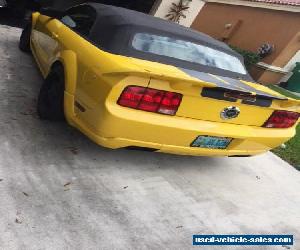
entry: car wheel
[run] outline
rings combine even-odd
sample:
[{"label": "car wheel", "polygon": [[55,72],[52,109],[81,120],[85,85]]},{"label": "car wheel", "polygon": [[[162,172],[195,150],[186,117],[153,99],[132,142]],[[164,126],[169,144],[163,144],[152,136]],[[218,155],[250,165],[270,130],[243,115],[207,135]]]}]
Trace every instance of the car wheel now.
[{"label": "car wheel", "polygon": [[25,27],[23,31],[22,32],[19,43],[19,47],[21,51],[25,52],[29,52],[31,51],[30,46],[31,27],[31,23],[28,23]]},{"label": "car wheel", "polygon": [[42,119],[56,121],[63,121],[64,119],[64,80],[64,73],[62,67],[57,67],[49,73],[48,77],[45,80],[40,90],[38,98],[37,109],[38,114],[41,120]]}]

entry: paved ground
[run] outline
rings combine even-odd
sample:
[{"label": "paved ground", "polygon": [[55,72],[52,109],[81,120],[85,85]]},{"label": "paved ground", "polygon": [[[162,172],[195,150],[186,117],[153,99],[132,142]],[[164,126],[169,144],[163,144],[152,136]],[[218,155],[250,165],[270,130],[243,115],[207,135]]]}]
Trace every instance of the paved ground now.
[{"label": "paved ground", "polygon": [[[38,121],[35,111],[36,97],[42,80],[31,57],[18,51],[17,44],[19,29],[0,26],[0,184],[0,249],[171,249],[192,249],[192,234],[219,233],[239,233],[294,234],[296,239],[300,239],[300,172],[270,153],[252,158],[198,158],[122,150],[115,151],[98,147],[74,129],[64,124]],[[289,249],[280,246],[267,248],[250,247],[246,249]],[[300,249],[299,244],[290,249]],[[203,249],[221,249],[219,248],[199,248]]]}]

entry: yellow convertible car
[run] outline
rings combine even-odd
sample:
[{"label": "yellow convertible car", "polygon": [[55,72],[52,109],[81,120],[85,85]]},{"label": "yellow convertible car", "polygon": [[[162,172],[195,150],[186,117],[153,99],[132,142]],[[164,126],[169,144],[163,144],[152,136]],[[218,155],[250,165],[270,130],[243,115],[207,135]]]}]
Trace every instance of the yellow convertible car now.
[{"label": "yellow convertible car", "polygon": [[70,8],[64,13],[50,9],[43,9],[33,14],[31,21],[23,31],[19,46],[22,51],[31,51],[45,79],[38,96],[38,113],[41,119],[58,120],[66,119],[68,123],[77,128],[98,144],[110,148],[130,148],[178,154],[220,156],[247,156],[262,153],[280,145],[295,135],[295,128],[298,122],[300,106],[298,101],[287,98],[261,85],[254,83],[246,70],[241,56],[222,43],[206,35],[167,21],[126,9],[94,3],[87,3]]}]

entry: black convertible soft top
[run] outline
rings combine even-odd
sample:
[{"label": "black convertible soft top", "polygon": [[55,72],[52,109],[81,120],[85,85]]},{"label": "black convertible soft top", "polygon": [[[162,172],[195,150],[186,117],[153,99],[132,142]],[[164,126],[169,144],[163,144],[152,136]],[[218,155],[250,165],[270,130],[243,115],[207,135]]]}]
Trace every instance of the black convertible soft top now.
[{"label": "black convertible soft top", "polygon": [[[89,3],[88,5],[92,6],[97,12],[97,16],[96,25],[98,33],[103,35],[103,31],[107,35],[112,35],[112,30],[121,26],[126,26],[130,27],[132,31],[136,31],[138,29],[143,29],[144,31],[151,30],[164,35],[167,34],[178,37],[184,38],[212,46],[222,48],[230,53],[234,52],[224,43],[218,41],[214,39],[209,36],[178,24],[159,18],[139,12],[119,7],[95,3]],[[113,28],[107,30],[106,27]]]},{"label": "black convertible soft top", "polygon": [[157,55],[136,50],[131,46],[134,35],[138,33],[152,33],[150,34],[165,36],[195,43],[219,50],[236,57],[243,63],[244,63],[242,56],[234,51],[227,45],[209,36],[194,30],[166,20],[142,13],[124,8],[96,3],[87,3],[87,5],[93,8],[96,12],[96,20],[89,36],[92,41],[103,50],[116,54],[128,56],[142,59],[176,66],[182,68],[216,74],[230,77],[239,78],[247,80],[251,80],[251,78],[248,74],[244,75],[224,70],[195,63],[179,60],[165,56]]}]

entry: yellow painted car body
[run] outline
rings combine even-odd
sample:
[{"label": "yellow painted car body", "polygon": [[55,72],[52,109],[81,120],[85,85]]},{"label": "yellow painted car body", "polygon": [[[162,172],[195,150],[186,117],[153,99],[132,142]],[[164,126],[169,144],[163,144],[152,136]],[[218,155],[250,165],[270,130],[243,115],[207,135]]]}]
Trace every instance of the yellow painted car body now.
[{"label": "yellow painted car body", "polygon": [[[101,50],[56,19],[44,16],[37,12],[32,15],[31,50],[43,76],[46,78],[54,64],[59,63],[63,65],[65,77],[64,107],[66,120],[96,143],[105,147],[112,148],[138,147],[155,149],[159,152],[200,156],[217,156],[254,155],[267,151],[280,145],[295,135],[295,126],[287,129],[273,129],[261,127],[274,110],[283,110],[299,111],[299,103],[295,100],[274,100],[271,107],[261,107],[247,105],[237,102],[242,114],[234,120],[224,122],[219,115],[221,110],[231,105],[226,101],[212,99],[198,96],[203,87],[215,87],[210,83],[202,82],[173,66],[114,54]],[[183,94],[183,99],[176,116],[169,116],[122,107],[116,103],[124,88],[129,85],[136,85],[175,92]],[[227,149],[219,149],[197,148],[190,146],[193,140],[200,135],[225,137],[234,138]],[[247,83],[274,95],[280,95],[258,84]],[[81,108],[85,108],[85,112],[81,112]]]}]

